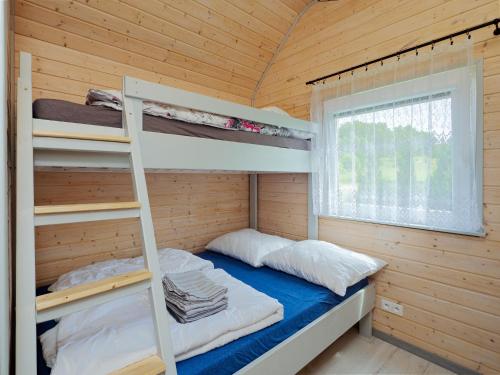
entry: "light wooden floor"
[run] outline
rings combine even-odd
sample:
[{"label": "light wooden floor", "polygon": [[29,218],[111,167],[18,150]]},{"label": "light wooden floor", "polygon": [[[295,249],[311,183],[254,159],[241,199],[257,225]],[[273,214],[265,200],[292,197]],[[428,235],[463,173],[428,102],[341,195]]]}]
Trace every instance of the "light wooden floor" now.
[{"label": "light wooden floor", "polygon": [[355,374],[395,374],[402,375],[411,374],[434,375],[452,375],[453,373],[449,371],[377,338],[368,339],[359,335],[357,328],[352,328],[324,352],[302,370],[298,375]]}]

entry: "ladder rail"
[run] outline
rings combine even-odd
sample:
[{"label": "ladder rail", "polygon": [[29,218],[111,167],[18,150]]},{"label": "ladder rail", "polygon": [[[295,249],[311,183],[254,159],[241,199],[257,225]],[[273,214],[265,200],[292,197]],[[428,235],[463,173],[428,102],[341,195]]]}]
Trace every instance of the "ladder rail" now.
[{"label": "ladder rail", "polygon": [[176,371],[175,360],[172,348],[168,318],[168,314],[164,300],[164,295],[156,243],[154,229],[148,195],[147,186],[140,148],[139,129],[142,129],[143,111],[143,105],[142,100],[128,97],[123,95],[123,123],[124,129],[131,140],[130,165],[131,165],[133,185],[135,200],[141,202],[140,213],[140,221],[143,255],[146,268],[152,272],[152,276],[150,292],[150,298],[156,334],[157,346],[161,357],[166,364],[167,369],[165,373],[169,375],[176,375]]},{"label": "ladder rail", "polygon": [[16,181],[16,203],[17,207],[16,226],[16,353],[15,363],[17,374],[22,375],[36,374],[36,312],[35,299],[36,295],[35,274],[35,233],[33,209],[34,201],[34,178],[32,133],[33,129],[32,108],[31,58],[28,53],[20,52],[20,75],[17,86],[17,135],[16,144],[17,148]]},{"label": "ladder rail", "polygon": [[[140,148],[139,131],[142,127],[142,100],[124,96],[123,127],[119,132],[108,133],[100,130],[95,134],[66,133],[62,128],[52,132],[41,132],[36,129],[36,124],[32,116],[32,101],[31,54],[20,52],[20,76],[17,83],[17,151],[16,188],[17,200],[16,235],[16,334],[16,375],[31,375],[37,373],[37,343],[36,324],[127,295],[148,289],[151,303],[159,355],[143,360],[128,368],[132,371],[146,369],[152,373],[161,372],[176,375],[176,369],[169,329],[169,317],[165,303],[153,224]],[[115,219],[127,217],[139,217],[145,270],[119,275],[115,277],[52,294],[36,297],[35,233],[36,226],[88,221]],[[122,202],[44,206],[35,206],[34,193],[34,149],[52,149],[74,151],[102,151],[101,147],[109,152],[117,152],[128,154],[135,198],[135,202]]]}]

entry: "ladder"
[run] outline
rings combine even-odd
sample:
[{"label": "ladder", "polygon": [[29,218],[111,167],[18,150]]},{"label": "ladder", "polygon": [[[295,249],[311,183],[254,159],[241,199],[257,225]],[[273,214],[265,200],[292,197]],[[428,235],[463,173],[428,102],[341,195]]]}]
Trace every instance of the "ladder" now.
[{"label": "ladder", "polygon": [[[20,52],[20,75],[17,88],[17,160],[16,279],[16,375],[34,375],[37,370],[36,324],[104,303],[116,298],[148,290],[153,314],[158,354],[120,369],[115,374],[157,374],[161,373],[176,374],[175,363],[171,345],[167,311],[165,304],[153,225],[137,130],[142,127],[142,101],[124,97],[123,120],[123,136],[101,134],[73,133],[35,129],[32,111],[31,54]],[[141,228],[144,269],[116,276],[36,297],[35,258],[35,230],[37,226],[119,219],[139,218]],[[66,152],[81,151],[128,155],[133,182],[134,202],[124,202],[34,206],[34,151],[38,149],[58,150]]]}]

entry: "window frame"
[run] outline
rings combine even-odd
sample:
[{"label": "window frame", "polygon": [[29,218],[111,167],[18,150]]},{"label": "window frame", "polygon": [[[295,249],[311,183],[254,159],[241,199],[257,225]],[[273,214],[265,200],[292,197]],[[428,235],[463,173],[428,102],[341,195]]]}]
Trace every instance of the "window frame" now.
[{"label": "window frame", "polygon": [[[330,99],[323,102],[323,112],[324,126],[332,126],[336,116],[349,112],[353,112],[367,108],[383,105],[391,102],[408,100],[424,96],[430,96],[451,90],[452,103],[458,91],[471,89],[470,80],[466,80],[469,84],[462,83],[462,85],[450,84],[450,82],[459,82],[463,79],[452,79],[460,74],[462,70],[468,67],[463,67],[432,74],[432,90],[428,90],[428,76],[425,76],[359,92],[353,94]],[[359,218],[340,215],[331,215],[331,217],[353,221],[427,230],[439,232],[481,237],[486,235],[484,223],[483,191],[484,187],[483,174],[483,155],[484,151],[483,128],[483,102],[484,98],[483,83],[483,60],[479,59],[473,63],[474,70],[475,90],[474,107],[476,122],[476,148],[474,157],[476,170],[475,180],[477,187],[477,203],[480,208],[481,224],[481,230],[477,232],[448,229],[424,225],[388,222],[382,220]],[[405,95],[398,96],[398,93],[410,93]],[[452,157],[456,157],[456,150]],[[452,111],[452,124],[454,115]],[[453,176],[457,173],[453,170]],[[378,98],[374,102],[373,98]]]}]

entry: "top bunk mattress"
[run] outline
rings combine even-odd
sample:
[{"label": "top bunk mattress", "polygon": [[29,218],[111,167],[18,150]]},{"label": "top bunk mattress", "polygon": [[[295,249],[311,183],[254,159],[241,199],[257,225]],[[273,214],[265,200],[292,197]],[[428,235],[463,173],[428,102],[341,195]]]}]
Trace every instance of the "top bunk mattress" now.
[{"label": "top bunk mattress", "polygon": [[[310,150],[310,141],[306,140],[284,137],[273,136],[248,132],[221,129],[209,126],[205,126],[172,119],[169,119],[143,114],[143,130],[153,132],[186,136],[222,140],[236,142],[262,145],[301,150]],[[33,117],[40,119],[78,123],[96,125],[118,128],[122,128],[122,112],[100,106],[84,105],[57,99],[36,99],[33,104]]]}]

